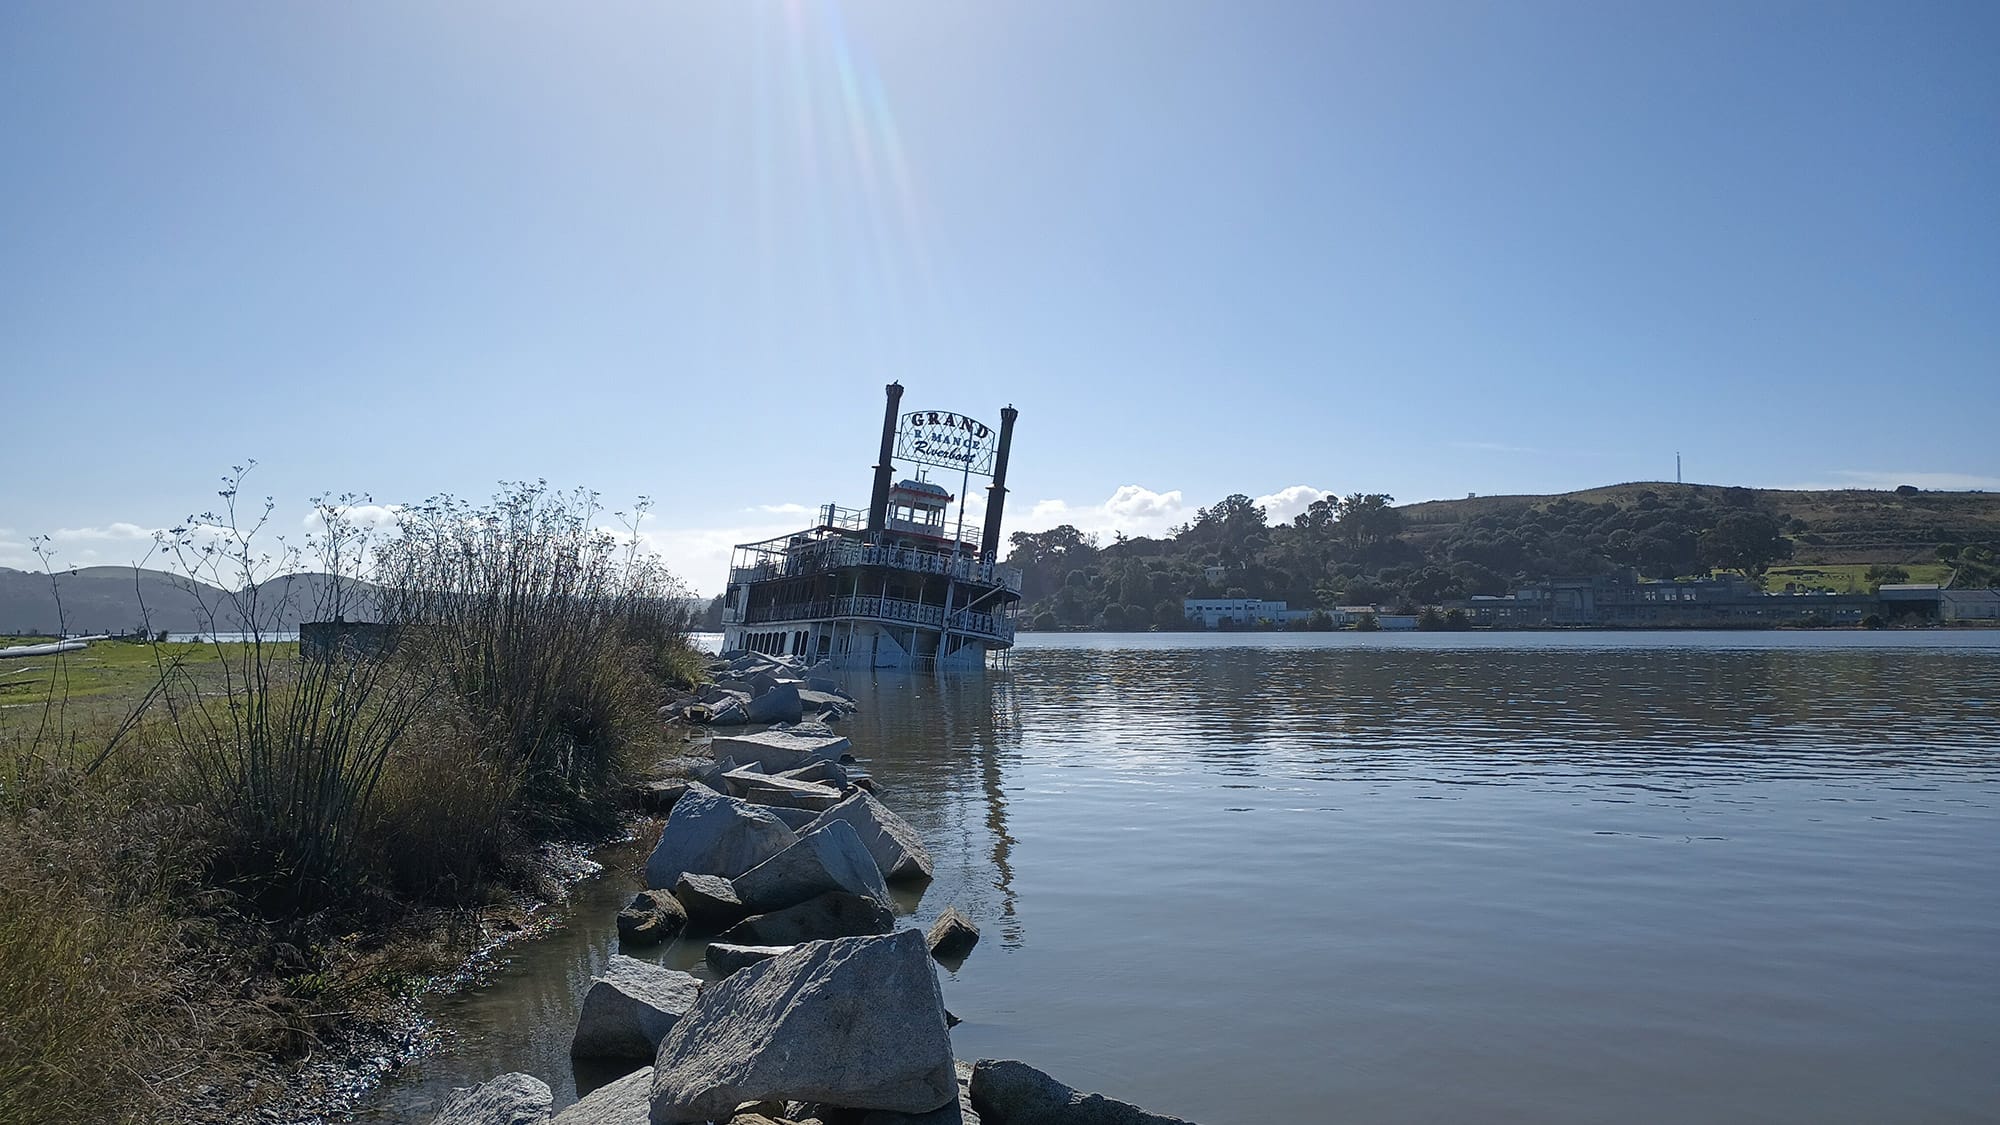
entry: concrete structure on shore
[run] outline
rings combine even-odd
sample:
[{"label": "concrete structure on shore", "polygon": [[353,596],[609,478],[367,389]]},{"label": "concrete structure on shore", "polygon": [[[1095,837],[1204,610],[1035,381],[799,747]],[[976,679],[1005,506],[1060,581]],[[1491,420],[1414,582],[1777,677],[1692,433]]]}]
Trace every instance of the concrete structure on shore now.
[{"label": "concrete structure on shore", "polygon": [[1673,627],[1746,628],[1810,625],[1859,625],[1872,615],[1888,621],[1915,619],[1945,622],[2000,621],[2000,590],[1949,591],[1934,584],[1883,585],[1877,593],[1855,594],[1810,593],[1765,593],[1752,581],[1734,573],[1693,580],[1649,581],[1627,572],[1581,578],[1553,579],[1525,585],[1504,596],[1479,596],[1446,604],[1466,612],[1472,625],[1498,627]]},{"label": "concrete structure on shore", "polygon": [[[1483,595],[1447,602],[1440,608],[1462,610],[1471,626],[1506,628],[1588,627],[1603,628],[1766,628],[1784,626],[1859,626],[1874,616],[1885,622],[2000,623],[2000,589],[1949,590],[1934,584],[1885,584],[1875,593],[1766,593],[1752,580],[1733,574],[1681,580],[1643,580],[1630,570],[1606,575],[1552,579],[1520,586],[1508,595]],[[1386,613],[1378,606],[1346,606],[1324,611],[1290,609],[1286,602],[1249,598],[1184,599],[1184,614],[1189,624],[1208,629],[1306,628],[1315,613],[1323,612],[1332,619],[1323,627],[1348,628],[1370,614],[1382,630],[1417,629],[1417,616]]]}]

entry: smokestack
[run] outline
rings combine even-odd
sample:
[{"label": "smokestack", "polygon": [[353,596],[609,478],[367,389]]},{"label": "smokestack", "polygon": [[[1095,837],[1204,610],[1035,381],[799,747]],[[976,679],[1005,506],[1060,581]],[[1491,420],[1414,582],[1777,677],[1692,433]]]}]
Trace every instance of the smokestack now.
[{"label": "smokestack", "polygon": [[875,467],[875,476],[868,515],[867,532],[871,541],[878,541],[886,526],[888,498],[893,482],[893,449],[903,388],[897,381],[886,385],[886,403],[878,462]]},{"label": "smokestack", "polygon": [[988,500],[981,546],[981,557],[988,562],[998,562],[999,554],[1001,525],[1006,494],[1005,482],[1012,434],[1018,411],[1010,404],[1001,413],[1002,419],[993,481],[988,490]]}]

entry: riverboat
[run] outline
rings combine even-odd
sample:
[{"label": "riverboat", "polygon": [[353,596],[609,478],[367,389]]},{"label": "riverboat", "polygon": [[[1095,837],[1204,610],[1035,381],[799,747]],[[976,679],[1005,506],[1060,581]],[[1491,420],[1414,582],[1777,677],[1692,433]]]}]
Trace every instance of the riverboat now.
[{"label": "riverboat", "polygon": [[[1022,573],[999,562],[1008,455],[1017,412],[1011,405],[1002,410],[998,431],[957,411],[902,411],[902,385],[886,386],[886,406],[870,504],[864,511],[823,504],[813,525],[795,533],[733,547],[723,615],[723,649],[761,652],[843,667],[960,670],[982,669],[1012,649]],[[965,538],[966,496],[974,476],[989,479],[982,529],[977,540]],[[958,495],[925,473],[940,470],[958,478]],[[899,460],[913,471],[898,480]]]}]

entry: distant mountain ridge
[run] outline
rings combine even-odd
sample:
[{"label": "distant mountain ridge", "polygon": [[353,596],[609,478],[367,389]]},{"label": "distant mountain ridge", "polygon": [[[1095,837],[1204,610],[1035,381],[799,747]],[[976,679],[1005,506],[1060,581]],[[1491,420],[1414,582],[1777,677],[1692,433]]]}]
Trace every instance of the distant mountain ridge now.
[{"label": "distant mountain ridge", "polygon": [[[247,630],[233,611],[231,595],[224,589],[167,572],[126,566],[99,566],[45,573],[0,567],[0,635],[126,633],[141,629],[179,633]],[[258,595],[259,627],[268,630],[294,630],[301,621],[321,620],[332,602],[334,577],[314,571],[276,577],[260,585]],[[378,586],[355,579],[339,579],[345,585],[339,601],[350,620],[372,619]],[[719,600],[688,598],[685,606],[699,624],[706,615],[720,616]]]},{"label": "distant mountain ridge", "polygon": [[[46,573],[0,568],[0,634],[123,633],[145,628],[156,632],[241,631],[247,627],[233,609],[231,595],[218,587],[165,572],[126,566],[97,566]],[[257,594],[259,627],[277,630],[295,629],[301,620],[315,620],[337,580],[323,573],[306,572],[278,577],[261,584]],[[344,578],[347,599],[366,606],[367,584]]]}]

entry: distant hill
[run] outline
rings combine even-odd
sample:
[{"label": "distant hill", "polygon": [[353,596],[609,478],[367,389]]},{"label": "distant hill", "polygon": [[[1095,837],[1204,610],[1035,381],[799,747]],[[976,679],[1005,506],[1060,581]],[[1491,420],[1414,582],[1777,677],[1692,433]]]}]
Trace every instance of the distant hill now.
[{"label": "distant hill", "polygon": [[1707,503],[1765,511],[1782,521],[1795,545],[1794,562],[1804,564],[1903,564],[1929,561],[1941,543],[1970,544],[2000,542],[2000,493],[1940,491],[1836,490],[1786,490],[1665,482],[1630,482],[1552,495],[1496,495],[1424,502],[1401,506],[1407,536],[1416,541],[1479,516],[1507,516],[1546,508],[1557,503],[1634,505],[1648,492],[1668,503]]},{"label": "distant hill", "polygon": [[[0,634],[129,632],[148,624],[153,631],[189,632],[210,630],[239,631],[245,627],[230,605],[230,595],[219,588],[155,570],[130,567],[91,567],[59,572],[53,578],[43,573],[0,568]],[[272,629],[292,629],[302,620],[317,619],[335,580],[325,574],[309,573],[279,577],[263,584],[257,596],[261,626]],[[365,603],[366,583],[350,583],[348,599]],[[204,602],[215,612],[203,611]]]},{"label": "distant hill", "polygon": [[[148,624],[152,632],[244,631],[226,592],[209,584],[193,582],[167,572],[131,567],[92,567],[56,573],[53,588],[49,574],[0,567],[0,635],[126,633]],[[261,627],[277,630],[295,629],[299,622],[323,619],[333,602],[332,576],[311,572],[280,577],[263,584],[257,595]],[[345,615],[352,620],[372,619],[376,586],[345,578],[341,602]],[[721,598],[713,599],[685,598],[680,606],[696,624],[719,630]],[[59,589],[62,606],[59,619],[56,595]]]},{"label": "distant hill", "polygon": [[1398,505],[1379,493],[1324,498],[1287,523],[1272,525],[1248,495],[1233,495],[1205,509],[1165,537],[1099,543],[1072,526],[1010,536],[1009,562],[1023,571],[1024,616],[1032,628],[1179,628],[1184,598],[1256,598],[1286,601],[1291,608],[1383,605],[1409,611],[1552,579],[1631,573],[1661,581],[1724,570],[1744,573],[1780,590],[1869,590],[1885,582],[1946,582],[1960,588],[2000,586],[2000,494],[1915,489],[1798,491],[1636,481],[1555,495],[1482,496]]}]

